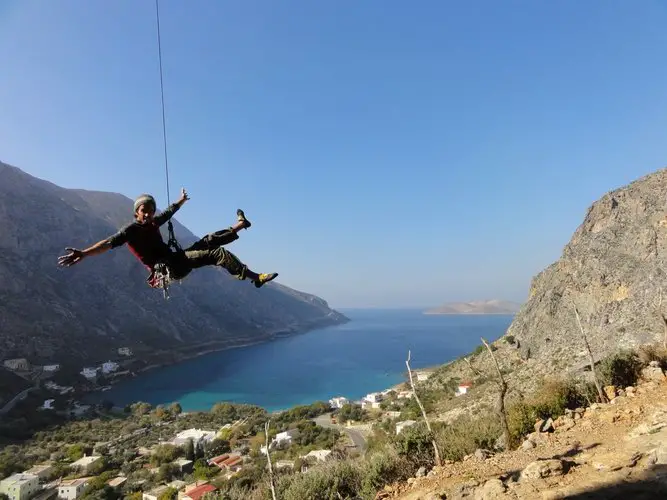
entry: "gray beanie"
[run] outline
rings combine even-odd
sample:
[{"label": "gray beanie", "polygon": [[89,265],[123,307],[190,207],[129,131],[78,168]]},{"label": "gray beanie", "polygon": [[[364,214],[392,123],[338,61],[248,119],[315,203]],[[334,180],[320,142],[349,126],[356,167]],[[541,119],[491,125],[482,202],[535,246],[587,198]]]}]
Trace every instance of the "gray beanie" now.
[{"label": "gray beanie", "polygon": [[147,203],[151,203],[153,205],[153,209],[156,209],[156,204],[155,200],[152,195],[146,194],[141,194],[134,202],[134,213],[136,213],[140,206]]}]

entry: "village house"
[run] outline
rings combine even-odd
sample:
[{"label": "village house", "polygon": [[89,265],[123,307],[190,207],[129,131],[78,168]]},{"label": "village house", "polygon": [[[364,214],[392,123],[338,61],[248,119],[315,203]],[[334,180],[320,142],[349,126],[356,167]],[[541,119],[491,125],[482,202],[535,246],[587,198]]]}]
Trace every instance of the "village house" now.
[{"label": "village house", "polygon": [[33,475],[37,476],[40,481],[44,481],[55,469],[51,463],[45,463],[41,464],[38,464],[25,471],[24,474]]},{"label": "village house", "polygon": [[172,464],[177,468],[180,473],[185,474],[191,473],[193,471],[194,465],[193,461],[183,458],[175,460]]},{"label": "village house", "polygon": [[9,359],[4,361],[4,366],[9,369],[15,371],[26,371],[30,370],[31,364],[24,358],[17,358],[13,359]]},{"label": "village house", "polygon": [[24,473],[16,473],[1,481],[0,482],[0,493],[7,495],[10,500],[27,500],[33,497],[40,489],[39,480],[38,476]]},{"label": "village house", "polygon": [[212,493],[218,490],[214,485],[207,483],[188,489],[186,489],[182,496],[180,495],[178,496],[184,500],[199,500],[207,493]]},{"label": "village house", "polygon": [[84,367],[80,373],[82,375],[86,378],[89,379],[93,379],[97,377],[97,375],[99,368],[97,367],[92,368],[90,367]]},{"label": "village house", "polygon": [[178,433],[171,443],[176,446],[186,445],[188,440],[192,439],[194,446],[200,445],[206,442],[213,441],[216,437],[217,432],[213,431],[191,428]]},{"label": "village house", "polygon": [[237,472],[242,468],[243,464],[243,459],[240,455],[236,454],[226,454],[228,453],[209,459],[208,462],[209,465],[214,465],[222,470],[232,472]]},{"label": "village house", "polygon": [[81,472],[86,473],[90,470],[92,466],[102,461],[102,457],[98,455],[93,455],[91,456],[85,456],[78,460],[70,464],[70,468]]},{"label": "village house", "polygon": [[400,391],[397,395],[397,399],[409,399],[413,397],[413,395],[412,391]]},{"label": "village house", "polygon": [[459,396],[467,393],[470,388],[472,388],[472,383],[470,382],[464,382],[460,384],[459,385],[455,394],[457,396]]},{"label": "village house", "polygon": [[322,450],[313,450],[300,458],[305,459],[313,459],[323,462],[330,458],[331,458],[332,450],[320,449]]},{"label": "village house", "polygon": [[416,372],[417,377],[417,381],[426,381],[431,376],[433,372],[431,371],[420,371]]},{"label": "village house", "polygon": [[147,492],[143,492],[142,496],[142,500],[156,500],[165,492],[169,489],[169,485],[160,485]]},{"label": "village house", "polygon": [[115,362],[109,361],[107,361],[101,365],[101,370],[103,374],[108,374],[117,371],[119,367],[119,364]]},{"label": "village house", "polygon": [[109,480],[106,484],[115,489],[119,489],[120,488],[126,483],[127,479],[128,478],[123,476],[119,476]]},{"label": "village house", "polygon": [[329,402],[330,406],[335,409],[339,409],[343,407],[344,405],[348,403],[348,399],[344,397],[335,397],[329,400]]},{"label": "village house", "polygon": [[62,395],[69,393],[67,392],[72,392],[74,391],[74,387],[70,386],[61,386],[52,381],[48,381],[44,384],[47,389],[57,392],[58,392]]},{"label": "village house", "polygon": [[362,405],[364,401],[370,403],[378,403],[382,401],[383,397],[381,393],[379,392],[373,392],[375,393],[370,393],[365,396],[362,400]]},{"label": "village house", "polygon": [[56,372],[60,369],[60,365],[58,364],[53,364],[51,365],[44,365],[42,369],[44,373],[45,372],[52,372],[50,373]]},{"label": "village house", "polygon": [[117,349],[117,351],[119,355],[127,356],[131,356],[133,354],[132,350],[128,347],[122,347]]},{"label": "village house", "polygon": [[40,408],[40,409],[47,410],[52,410],[54,409],[53,404],[55,403],[55,399],[47,399],[49,400],[45,400],[43,404]]},{"label": "village house", "polygon": [[58,498],[64,500],[75,500],[81,496],[92,477],[84,477],[82,478],[65,480],[60,483],[58,487]]},{"label": "village house", "polygon": [[409,427],[417,423],[413,420],[405,420],[407,421],[403,421],[396,423],[396,434],[398,435],[404,428]]}]

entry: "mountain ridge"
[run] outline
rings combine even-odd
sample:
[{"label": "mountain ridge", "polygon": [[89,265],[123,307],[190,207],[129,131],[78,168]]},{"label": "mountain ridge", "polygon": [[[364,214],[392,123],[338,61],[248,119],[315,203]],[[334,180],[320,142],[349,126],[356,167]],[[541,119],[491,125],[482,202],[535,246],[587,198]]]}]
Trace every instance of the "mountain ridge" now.
[{"label": "mountain ridge", "polygon": [[[24,357],[35,363],[49,362],[60,358],[92,363],[113,355],[119,347],[131,347],[147,355],[154,351],[191,351],[199,345],[218,343],[240,344],[272,339],[277,333],[289,334],[350,321],[344,315],[330,308],[323,298],[273,282],[258,289],[218,268],[198,269],[180,283],[171,287],[169,301],[164,300],[161,291],[149,289],[145,281],[148,271],[124,248],[117,249],[68,269],[58,268],[55,262],[66,246],[85,247],[112,234],[131,219],[132,200],[120,194],[80,189],[63,188],[49,181],[36,178],[16,167],[0,162],[0,350],[4,358]],[[184,246],[199,239],[173,217],[175,235]]]}]

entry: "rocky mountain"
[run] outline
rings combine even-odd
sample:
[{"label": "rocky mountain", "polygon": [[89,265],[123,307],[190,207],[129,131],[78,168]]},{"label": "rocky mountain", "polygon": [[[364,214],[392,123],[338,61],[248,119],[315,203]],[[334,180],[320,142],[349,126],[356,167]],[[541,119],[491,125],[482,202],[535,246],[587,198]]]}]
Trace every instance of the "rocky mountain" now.
[{"label": "rocky mountain", "polygon": [[[182,282],[171,287],[171,298],[165,301],[161,291],[149,288],[145,282],[148,271],[123,247],[68,268],[57,268],[57,259],[68,245],[81,248],[112,234],[131,218],[132,201],[121,194],[65,189],[29,175],[15,167],[0,162],[0,358],[25,357],[34,363],[64,361],[96,363],[115,355],[120,346],[157,357],[156,362],[229,346],[266,340],[275,336],[348,321],[346,317],[334,310],[323,299],[272,282],[260,289],[232,277],[224,269],[208,268],[196,270]],[[175,235],[184,246],[198,238],[174,219]]]},{"label": "rocky mountain", "polygon": [[667,315],[667,277],[665,263],[667,255],[667,169],[662,169],[606,194],[590,206],[583,221],[565,247],[560,258],[537,275],[531,283],[529,298],[516,315],[507,333],[518,339],[523,359],[541,360],[553,365],[554,370],[567,367],[577,369],[587,364],[587,357],[575,311],[576,306],[593,352],[598,359],[619,348],[663,340],[667,327],[661,315]]},{"label": "rocky mountain", "polygon": [[445,315],[452,314],[515,314],[520,308],[520,304],[508,301],[493,299],[493,300],[447,303],[439,307],[424,311],[424,314],[440,314]]}]

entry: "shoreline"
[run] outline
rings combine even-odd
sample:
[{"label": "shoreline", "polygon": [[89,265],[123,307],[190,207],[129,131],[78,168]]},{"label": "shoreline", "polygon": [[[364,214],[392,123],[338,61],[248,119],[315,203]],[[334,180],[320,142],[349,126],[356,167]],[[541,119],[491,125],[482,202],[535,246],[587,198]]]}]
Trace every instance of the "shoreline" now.
[{"label": "shoreline", "polygon": [[[265,334],[254,339],[245,338],[241,339],[212,340],[184,348],[184,351],[174,350],[168,351],[173,357],[169,360],[150,362],[146,366],[133,370],[124,370],[125,374],[110,379],[105,384],[86,391],[84,399],[91,397],[95,399],[112,387],[137,377],[141,374],[145,374],[158,369],[173,366],[210,354],[236,349],[255,346],[312,332],[316,330],[338,326],[351,322],[349,318],[343,316],[345,321],[324,321],[319,324],[313,324],[292,330],[279,329]],[[217,345],[218,346],[201,349],[205,346]],[[101,396],[100,400],[105,399]]]}]

